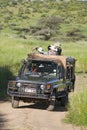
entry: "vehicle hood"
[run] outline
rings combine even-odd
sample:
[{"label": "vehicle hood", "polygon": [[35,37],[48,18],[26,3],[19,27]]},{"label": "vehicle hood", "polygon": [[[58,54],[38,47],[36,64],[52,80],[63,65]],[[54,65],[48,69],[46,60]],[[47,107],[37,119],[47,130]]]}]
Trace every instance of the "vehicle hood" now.
[{"label": "vehicle hood", "polygon": [[54,79],[56,78],[53,77],[48,75],[46,76],[32,75],[22,75],[20,79],[18,80],[25,81],[34,83],[38,83],[42,82],[40,83],[45,82],[43,83],[48,82],[49,82],[53,80]]}]

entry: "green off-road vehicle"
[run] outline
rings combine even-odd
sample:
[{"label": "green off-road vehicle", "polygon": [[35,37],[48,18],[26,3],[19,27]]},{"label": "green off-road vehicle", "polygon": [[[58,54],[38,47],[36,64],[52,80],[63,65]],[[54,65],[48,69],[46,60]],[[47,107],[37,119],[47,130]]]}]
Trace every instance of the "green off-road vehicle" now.
[{"label": "green off-road vehicle", "polygon": [[64,106],[68,101],[68,95],[70,91],[74,90],[75,78],[75,59],[71,57],[60,56],[56,55],[52,55],[34,54],[29,54],[27,60],[23,60],[22,63],[22,64],[17,77],[16,80],[12,81],[9,81],[8,86],[7,92],[12,98],[12,107],[15,108],[19,107],[19,101],[21,100],[24,102],[36,102],[40,101],[41,103],[46,102],[44,103],[48,103],[48,105],[47,109],[49,110],[53,110],[55,105],[55,102],[58,101]]}]

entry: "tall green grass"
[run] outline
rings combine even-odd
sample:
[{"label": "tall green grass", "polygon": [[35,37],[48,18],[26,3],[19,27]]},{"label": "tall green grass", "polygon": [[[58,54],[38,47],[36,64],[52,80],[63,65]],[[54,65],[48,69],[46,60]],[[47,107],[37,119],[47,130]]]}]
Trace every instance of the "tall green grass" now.
[{"label": "tall green grass", "polygon": [[[4,34],[2,35],[1,33],[0,40],[0,66],[7,65],[5,66],[10,66],[10,67],[14,73],[17,72],[18,67],[19,69],[21,59],[25,58],[25,59],[27,58],[27,54],[30,52],[32,52],[32,49],[35,47],[41,46],[46,52],[47,50],[47,46],[50,44],[55,43],[51,41],[43,41],[30,38],[32,39],[25,39],[27,40],[20,38],[19,38],[11,34],[8,35]],[[85,41],[80,41],[78,42],[61,42],[62,46],[62,55],[71,56],[75,58],[76,58],[76,72],[87,72],[87,42]]]},{"label": "tall green grass", "polygon": [[7,36],[3,36],[3,34],[0,38],[0,51],[1,49],[0,54],[0,66],[2,66],[6,65],[10,67],[12,69],[13,73],[17,72],[17,71],[20,66],[21,59],[25,59],[27,58],[27,54],[33,51],[32,50],[32,49],[39,46],[43,46],[41,47],[45,46],[46,42],[42,41],[34,40],[35,39],[31,40],[33,39],[26,40],[9,35],[11,36],[9,37]]},{"label": "tall green grass", "polygon": [[87,64],[87,42],[83,41],[78,41],[80,42],[73,42],[63,43],[63,55],[71,56],[75,58],[76,60],[76,72],[83,72],[87,73],[87,66],[86,68]]},{"label": "tall green grass", "polygon": [[69,111],[67,117],[66,121],[73,124],[81,126],[87,126],[87,89],[86,88],[82,88],[84,89],[78,92],[79,93],[74,93],[70,101]]}]

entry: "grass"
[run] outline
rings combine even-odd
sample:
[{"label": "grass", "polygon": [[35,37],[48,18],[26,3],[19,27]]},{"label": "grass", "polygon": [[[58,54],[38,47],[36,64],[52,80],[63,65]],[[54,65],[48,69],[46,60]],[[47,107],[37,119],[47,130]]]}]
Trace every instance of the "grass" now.
[{"label": "grass", "polygon": [[10,35],[9,36],[11,37],[9,37],[5,35],[3,37],[3,34],[0,38],[0,44],[1,42],[0,47],[1,48],[0,55],[1,59],[0,60],[0,66],[7,65],[5,66],[10,66],[12,70],[12,67],[15,71],[14,73],[18,70],[16,70],[17,68],[16,67],[20,68],[19,67],[19,66],[21,59],[25,58],[26,60],[27,56],[27,55],[30,51],[31,53],[33,48],[39,46],[43,46],[41,47],[45,46],[46,42],[42,41],[35,40],[29,39],[31,40],[26,40],[19,38],[15,38],[14,36]]},{"label": "grass", "polygon": [[20,68],[21,61],[22,59],[26,59],[27,58],[27,54],[30,52],[32,52],[32,49],[39,46],[45,47],[47,43],[48,44],[50,43],[42,41],[38,40],[40,41],[34,39],[26,40],[16,37],[15,36],[15,35],[4,33],[0,35],[0,99],[8,97],[7,96],[7,85],[8,81],[15,78],[15,76],[17,76],[19,68]]},{"label": "grass", "polygon": [[69,111],[67,117],[66,121],[73,124],[81,126],[87,126],[87,90],[85,87],[84,89],[78,92],[79,93],[74,93],[70,101]]},{"label": "grass", "polygon": [[[0,49],[1,47],[0,55],[1,59],[0,60],[0,66],[7,65],[5,66],[10,66],[12,70],[13,67],[16,72],[18,67],[19,68],[20,63],[21,59],[26,58],[27,58],[27,54],[32,51],[33,48],[36,47],[41,46],[46,52],[47,50],[47,46],[53,42],[49,41],[44,41],[32,39],[28,40],[30,39],[25,40],[25,39],[18,38],[13,35],[10,35],[9,33],[9,37],[4,34],[0,36]],[[87,67],[86,69],[87,61],[87,42],[83,41],[79,41],[81,42],[67,42],[69,43],[64,42],[60,43],[62,44],[63,51],[62,53],[63,55],[75,57],[77,61],[76,62],[76,72],[87,72]]]},{"label": "grass", "polygon": [[70,97],[68,109],[68,113],[66,115],[66,119],[65,117],[64,122],[74,125],[82,127],[81,128],[81,130],[87,130],[87,74],[81,73],[82,74],[77,73],[76,76],[75,91],[75,92],[70,94],[69,97]]},{"label": "grass", "polygon": [[81,42],[76,42],[72,43],[74,42],[70,42],[67,44],[68,43],[63,43],[63,54],[69,56],[75,57],[76,59],[76,72],[87,72],[86,68],[87,62],[87,56],[86,58],[87,53],[86,48],[87,50],[87,43],[83,41]]}]

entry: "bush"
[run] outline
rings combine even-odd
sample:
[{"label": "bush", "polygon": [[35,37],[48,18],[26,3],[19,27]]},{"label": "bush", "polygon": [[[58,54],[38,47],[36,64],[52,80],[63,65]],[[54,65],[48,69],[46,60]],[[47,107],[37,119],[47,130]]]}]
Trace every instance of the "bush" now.
[{"label": "bush", "polygon": [[46,27],[52,29],[58,28],[59,24],[63,22],[63,19],[59,17],[53,16],[49,16],[51,17],[45,17],[41,19],[38,21],[38,23],[39,27],[40,25],[46,28]]},{"label": "bush", "polygon": [[8,66],[2,66],[4,67],[0,67],[0,99],[7,98],[7,88],[8,80],[14,79],[14,77],[11,71],[10,72],[10,67]]},{"label": "bush", "polygon": [[80,31],[79,29],[75,29],[75,28],[67,32],[67,36],[75,36],[79,35]]},{"label": "bush", "polygon": [[39,35],[40,37],[40,35],[44,36],[44,40],[49,40],[51,36],[51,31],[48,29],[42,29],[38,31],[33,34],[37,36]]}]

